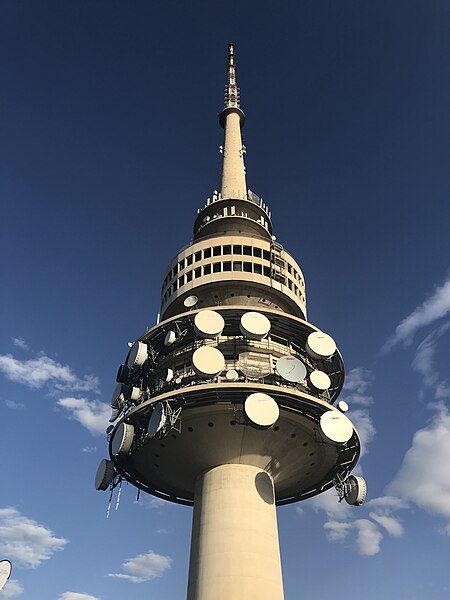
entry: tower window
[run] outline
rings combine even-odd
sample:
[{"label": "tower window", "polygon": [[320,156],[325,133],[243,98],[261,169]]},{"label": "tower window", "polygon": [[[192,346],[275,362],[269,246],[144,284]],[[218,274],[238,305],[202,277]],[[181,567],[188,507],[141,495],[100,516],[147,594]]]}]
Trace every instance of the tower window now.
[{"label": "tower window", "polygon": [[262,265],[258,264],[255,264],[253,265],[254,269],[254,273],[262,275]]},{"label": "tower window", "polygon": [[197,262],[201,260],[201,253],[202,255],[201,251],[195,253],[195,262]]},{"label": "tower window", "polygon": [[242,254],[242,246],[240,245],[234,245],[233,248],[233,254]]},{"label": "tower window", "polygon": [[263,250],[263,259],[269,261],[270,261],[270,255],[269,251],[265,250]]},{"label": "tower window", "polygon": [[192,271],[189,271],[186,275],[186,281],[187,283],[192,281],[192,277],[193,275]]},{"label": "tower window", "polygon": [[271,268],[263,266],[265,267],[263,267],[263,272],[264,276],[269,277],[270,277],[270,269]]},{"label": "tower window", "polygon": [[223,263],[222,271],[231,271],[231,261],[227,261]]},{"label": "tower window", "polygon": [[253,255],[252,254],[252,250],[251,246],[243,246],[243,254],[249,256]]},{"label": "tower window", "polygon": [[195,278],[201,277],[201,267],[199,267],[194,270],[194,274]]},{"label": "tower window", "polygon": [[203,251],[203,257],[204,259],[212,257],[211,256],[211,248],[208,248]]},{"label": "tower window", "polygon": [[230,255],[231,253],[231,245],[224,245],[223,248],[223,254],[226,255]]},{"label": "tower window", "polygon": [[189,255],[186,260],[187,264],[187,266],[188,266],[192,265],[193,261],[193,255]]},{"label": "tower window", "polygon": [[213,263],[213,271],[214,273],[218,272],[221,272],[221,264],[220,262],[217,262]]},{"label": "tower window", "polygon": [[256,248],[253,248],[253,253],[255,257],[262,258],[262,249],[258,248],[254,247]]},{"label": "tower window", "polygon": [[182,287],[184,284],[184,276],[183,276],[178,279],[178,288]]},{"label": "tower window", "polygon": [[184,262],[185,262],[184,259],[182,260],[178,263],[178,270],[180,273],[181,269],[182,271],[185,265],[184,264]]},{"label": "tower window", "polygon": [[242,271],[242,262],[233,262],[233,271]]},{"label": "tower window", "polygon": [[244,262],[243,265],[243,270],[246,272],[252,272],[252,263],[250,262]]},{"label": "tower window", "polygon": [[204,268],[204,275],[208,275],[211,274],[211,265],[209,264],[210,265],[205,265]]},{"label": "tower window", "polygon": [[221,254],[221,246],[215,246],[213,249],[213,256],[220,256]]}]

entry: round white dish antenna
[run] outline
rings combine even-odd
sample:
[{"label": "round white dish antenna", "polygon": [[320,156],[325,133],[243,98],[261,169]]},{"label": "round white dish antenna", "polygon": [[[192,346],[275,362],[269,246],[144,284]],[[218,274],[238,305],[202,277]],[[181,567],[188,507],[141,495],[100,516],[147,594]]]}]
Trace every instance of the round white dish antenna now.
[{"label": "round white dish antenna", "polygon": [[346,489],[345,498],[346,502],[351,505],[360,506],[365,501],[367,493],[367,485],[365,480],[363,477],[350,475],[344,483]]},{"label": "round white dish antenna", "polygon": [[159,431],[164,427],[167,417],[165,411],[163,403],[159,402],[154,408],[151,416],[149,422],[147,432],[149,437],[152,438],[156,436]]},{"label": "round white dish antenna", "polygon": [[348,411],[350,409],[346,401],[340,400],[337,404],[337,409],[344,413]]},{"label": "round white dish antenna", "polygon": [[175,380],[175,384],[180,385],[182,383],[182,379],[181,377],[177,377]]},{"label": "round white dish antenna", "polygon": [[225,367],[225,359],[223,354],[216,348],[208,346],[202,346],[193,353],[192,361],[194,369],[198,376],[207,379],[214,377],[220,373]]},{"label": "round white dish antenna", "polygon": [[128,453],[131,447],[134,435],[134,427],[130,424],[124,423],[120,423],[113,436],[111,444],[111,451],[114,456],[118,456],[120,454],[124,454]]},{"label": "round white dish antenna", "polygon": [[320,427],[323,434],[327,440],[338,444],[342,444],[348,442],[352,436],[354,431],[352,422],[345,415],[338,411],[334,410],[329,410],[322,414],[320,418]]},{"label": "round white dish antenna", "polygon": [[232,382],[236,381],[239,379],[239,375],[237,371],[235,369],[231,369],[226,372],[226,380]]},{"label": "round white dish antenna", "polygon": [[258,392],[249,395],[244,402],[244,411],[249,420],[255,425],[262,428],[266,428],[271,426],[279,419],[279,407],[275,400],[267,394]]},{"label": "round white dish antenna", "polygon": [[136,341],[133,345],[130,351],[127,361],[127,366],[132,367],[137,367],[142,366],[148,357],[148,345],[140,341]]},{"label": "round white dish antenna", "polygon": [[105,459],[100,461],[96,474],[95,479],[95,489],[99,491],[103,491],[107,490],[114,478],[115,472],[114,467],[112,461]]},{"label": "round white dish antenna", "polygon": [[195,295],[191,295],[186,298],[183,303],[186,308],[191,308],[197,305],[198,301],[198,297]]},{"label": "round white dish antenna", "polygon": [[310,334],[307,339],[306,346],[306,350],[310,356],[314,358],[321,359],[329,358],[335,353],[336,349],[336,345],[332,337],[320,331],[317,331]]},{"label": "round white dish antenna", "polygon": [[252,340],[261,340],[267,336],[270,330],[271,326],[269,319],[264,314],[252,311],[243,314],[240,320],[240,330],[243,335]]},{"label": "round white dish antenna", "polygon": [[324,372],[319,370],[315,370],[310,373],[309,378],[309,382],[312,389],[317,392],[323,392],[330,388],[331,384],[331,380],[329,376]]},{"label": "round white dish antenna", "polygon": [[164,340],[164,345],[167,346],[171,346],[176,340],[176,332],[171,330],[166,333]]},{"label": "round white dish antenna", "polygon": [[9,578],[12,570],[12,566],[10,561],[8,560],[1,560],[0,563],[0,590],[2,590]]},{"label": "round white dish antenna", "polygon": [[173,379],[174,375],[173,369],[169,368],[168,368],[164,370],[163,377],[164,381],[167,383],[171,381]]},{"label": "round white dish antenna", "polygon": [[306,368],[303,362],[294,356],[292,355],[289,355],[278,358],[276,364],[276,371],[281,377],[287,381],[292,382],[298,383],[299,381],[304,380],[307,374]]},{"label": "round white dish antenna", "polygon": [[195,315],[194,322],[194,328],[197,334],[202,338],[213,339],[220,335],[225,327],[225,323],[223,317],[218,312],[211,310],[202,310]]}]

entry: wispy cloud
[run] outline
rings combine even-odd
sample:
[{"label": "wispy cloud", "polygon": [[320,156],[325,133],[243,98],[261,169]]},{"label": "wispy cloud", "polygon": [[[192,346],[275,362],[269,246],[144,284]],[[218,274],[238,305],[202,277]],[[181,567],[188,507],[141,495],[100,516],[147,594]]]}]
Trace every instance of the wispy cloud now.
[{"label": "wispy cloud", "polygon": [[415,504],[430,513],[444,517],[450,523],[450,473],[448,465],[450,464],[450,412],[445,406],[441,405],[428,425],[415,433],[411,446],[404,456],[403,462],[397,474],[387,488],[389,492]]},{"label": "wispy cloud", "polygon": [[150,509],[160,509],[165,507],[169,504],[164,500],[158,497],[152,496],[147,494],[141,495],[139,499],[134,502],[143,508]]},{"label": "wispy cloud", "polygon": [[95,596],[89,594],[76,592],[72,592],[68,591],[59,596],[58,600],[101,600],[101,599]]},{"label": "wispy cloud", "polygon": [[19,402],[17,402],[8,399],[4,401],[5,406],[10,409],[13,410],[19,410],[24,408],[24,404]]},{"label": "wispy cloud", "polygon": [[358,367],[350,370],[346,377],[344,387],[341,398],[349,404],[350,410],[348,415],[354,424],[360,438],[361,444],[361,457],[367,453],[369,445],[376,433],[375,427],[369,412],[369,408],[374,402],[373,397],[369,392],[373,377],[371,371],[362,367]]},{"label": "wispy cloud", "polygon": [[29,346],[27,342],[21,337],[12,337],[11,340],[14,346],[18,347],[24,350],[29,350],[30,347]]},{"label": "wispy cloud", "polygon": [[382,349],[382,353],[387,353],[400,343],[406,346],[411,344],[416,333],[420,329],[431,324],[444,317],[450,313],[450,276],[441,285],[436,288],[433,294],[404,319],[401,322],[396,328],[393,335],[387,340]]},{"label": "wispy cloud", "polygon": [[66,397],[58,400],[57,405],[63,408],[68,418],[78,421],[82,425],[89,430],[92,435],[99,435],[104,433],[109,423],[109,419],[111,410],[109,405],[98,400],[91,400],[84,398]]},{"label": "wispy cloud", "polygon": [[39,353],[36,357],[26,360],[21,360],[14,357],[10,354],[0,355],[0,371],[11,381],[22,384],[32,389],[40,389],[46,386],[51,393],[72,392],[98,392],[99,382],[97,377],[90,375],[79,378],[68,365],[63,365],[43,353]]},{"label": "wispy cloud", "polygon": [[97,452],[97,447],[93,446],[84,446],[86,447],[82,447],[81,450],[84,453],[93,453]]},{"label": "wispy cloud", "polygon": [[22,566],[28,568],[35,568],[42,562],[49,559],[57,550],[62,550],[67,543],[67,540],[58,537],[49,529],[45,526],[21,514],[17,509],[9,507],[0,509],[0,555],[4,556]]},{"label": "wispy cloud", "polygon": [[8,600],[10,599],[19,597],[23,593],[24,589],[20,582],[16,579],[12,579],[7,582],[4,588],[0,592],[0,599],[4,600]]},{"label": "wispy cloud", "polygon": [[150,550],[148,553],[139,555],[133,558],[125,560],[122,565],[123,573],[111,573],[109,576],[128,580],[134,583],[140,583],[148,581],[161,576],[171,567],[172,559],[167,556],[160,555]]}]

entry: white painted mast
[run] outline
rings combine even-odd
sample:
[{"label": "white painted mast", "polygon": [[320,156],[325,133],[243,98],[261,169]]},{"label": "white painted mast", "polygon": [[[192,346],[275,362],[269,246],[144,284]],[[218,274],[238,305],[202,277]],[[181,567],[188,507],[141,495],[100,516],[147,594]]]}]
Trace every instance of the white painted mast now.
[{"label": "white painted mast", "polygon": [[245,118],[244,114],[240,107],[239,89],[236,80],[236,66],[234,45],[229,43],[228,66],[228,79],[225,96],[225,106],[219,116],[219,121],[225,132],[223,152],[223,161],[221,187],[221,198],[247,199],[247,193],[244,162],[244,148],[242,143],[241,128],[244,122]]}]

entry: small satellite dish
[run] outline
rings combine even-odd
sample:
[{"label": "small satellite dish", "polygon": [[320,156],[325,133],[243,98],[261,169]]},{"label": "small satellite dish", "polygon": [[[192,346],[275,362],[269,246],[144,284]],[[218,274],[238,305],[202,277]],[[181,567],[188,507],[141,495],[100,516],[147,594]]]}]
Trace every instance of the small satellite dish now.
[{"label": "small satellite dish", "polygon": [[149,422],[147,432],[149,437],[152,438],[156,436],[161,430],[164,426],[167,418],[163,403],[159,402],[154,408],[151,416]]},{"label": "small satellite dish", "polygon": [[125,401],[126,394],[127,392],[128,386],[122,383],[118,383],[116,386],[112,395],[111,404],[112,407],[117,409],[121,407]]},{"label": "small satellite dish", "polygon": [[111,446],[111,451],[114,457],[120,454],[127,454],[131,447],[133,441],[134,433],[134,428],[131,424],[123,423],[122,421],[116,430],[112,439]]},{"label": "small satellite dish", "polygon": [[104,459],[100,461],[96,474],[95,479],[95,489],[99,491],[106,491],[114,478],[115,472],[113,463],[110,460]]},{"label": "small satellite dish", "polygon": [[244,402],[244,408],[245,414],[252,424],[262,428],[267,428],[273,425],[279,418],[279,407],[275,400],[267,394],[258,392],[249,395]]},{"label": "small satellite dish", "polygon": [[225,327],[225,323],[223,317],[218,312],[211,310],[202,310],[195,315],[194,322],[194,328],[197,334],[202,338],[213,339],[220,335]]},{"label": "small satellite dish", "polygon": [[163,377],[164,381],[168,383],[169,382],[173,379],[174,374],[173,370],[174,369],[168,368],[164,370],[164,374]]},{"label": "small satellite dish", "polygon": [[226,380],[232,382],[236,381],[239,379],[239,375],[237,371],[235,369],[231,369],[226,372]]},{"label": "small satellite dish", "polygon": [[242,315],[240,322],[240,329],[242,334],[252,340],[261,340],[267,336],[270,330],[271,326],[269,319],[264,315],[260,313],[251,311],[253,312],[247,312]]},{"label": "small satellite dish", "polygon": [[182,383],[182,379],[181,377],[177,377],[175,380],[175,384],[180,385]]},{"label": "small satellite dish", "polygon": [[333,339],[328,335],[319,331],[317,331],[310,334],[307,339],[306,346],[306,350],[311,357],[318,359],[330,358],[334,354],[336,350],[336,345]]},{"label": "small satellite dish", "polygon": [[8,560],[1,560],[0,563],[0,590],[2,590],[9,578],[12,570],[12,565],[10,561]]},{"label": "small satellite dish", "polygon": [[198,297],[196,295],[192,295],[185,298],[185,299],[183,303],[186,308],[191,308],[197,305],[198,301]]},{"label": "small satellite dish", "polygon": [[129,341],[127,344],[129,348],[132,348],[133,344],[133,342]]},{"label": "small satellite dish", "polygon": [[346,401],[340,400],[337,404],[337,409],[344,413],[348,411],[350,409]]},{"label": "small satellite dish", "polygon": [[276,371],[281,377],[287,381],[292,382],[298,383],[299,381],[304,380],[307,374],[306,368],[303,362],[294,356],[292,355],[289,355],[278,358],[276,364]]},{"label": "small satellite dish", "polygon": [[311,388],[315,391],[321,393],[328,389],[331,385],[331,381],[329,376],[325,372],[318,370],[313,370],[309,375],[309,383]]},{"label": "small satellite dish", "polygon": [[345,499],[347,503],[351,505],[360,506],[365,501],[367,493],[367,485],[365,480],[363,477],[350,475],[344,483],[345,489]]},{"label": "small satellite dish", "polygon": [[112,423],[113,422],[117,419],[121,412],[121,409],[116,408],[112,408],[111,415],[109,421],[110,422]]},{"label": "small satellite dish", "polygon": [[130,377],[130,372],[131,374],[129,367],[123,364],[122,363],[119,367],[116,378],[117,383],[126,383],[128,382]]},{"label": "small satellite dish", "polygon": [[216,348],[208,346],[202,346],[194,351],[192,359],[193,367],[198,376],[202,378],[209,379],[219,374],[225,367],[225,359],[223,354]]},{"label": "small satellite dish", "polygon": [[148,345],[140,341],[136,341],[133,345],[127,360],[127,366],[132,367],[137,367],[142,366],[148,357]]},{"label": "small satellite dish", "polygon": [[343,444],[349,441],[352,436],[354,431],[352,422],[342,413],[336,410],[329,410],[322,414],[320,418],[320,428],[327,441],[330,441],[337,444]]},{"label": "small satellite dish", "polygon": [[176,340],[176,335],[175,331],[171,331],[173,330],[167,332],[165,337],[164,340],[164,345],[167,346],[171,346]]}]

